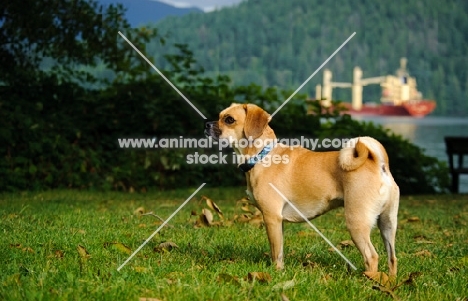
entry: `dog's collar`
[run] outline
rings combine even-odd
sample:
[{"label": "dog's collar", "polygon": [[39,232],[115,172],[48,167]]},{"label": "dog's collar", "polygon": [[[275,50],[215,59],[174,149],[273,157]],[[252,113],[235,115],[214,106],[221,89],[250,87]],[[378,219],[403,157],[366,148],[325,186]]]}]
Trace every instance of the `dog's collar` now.
[{"label": "dog's collar", "polygon": [[242,171],[244,172],[248,172],[249,171],[254,167],[256,163],[260,161],[273,149],[275,145],[274,143],[271,143],[267,145],[255,156],[249,158],[246,163],[239,164],[238,168]]}]

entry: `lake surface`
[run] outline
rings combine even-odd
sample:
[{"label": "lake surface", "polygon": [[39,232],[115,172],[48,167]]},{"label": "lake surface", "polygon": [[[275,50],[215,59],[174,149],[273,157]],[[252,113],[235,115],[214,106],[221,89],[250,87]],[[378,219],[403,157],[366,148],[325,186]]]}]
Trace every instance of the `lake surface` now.
[{"label": "lake surface", "polygon": [[[446,153],[444,139],[445,136],[468,136],[468,118],[436,117],[428,116],[420,119],[409,117],[394,116],[382,117],[368,117],[354,116],[353,118],[357,120],[370,121],[379,124],[404,137],[424,149],[427,155],[433,156],[447,162],[448,158]],[[464,193],[468,193],[468,175],[461,175],[460,180],[460,192]],[[468,158],[465,157],[465,162],[467,162]]]}]

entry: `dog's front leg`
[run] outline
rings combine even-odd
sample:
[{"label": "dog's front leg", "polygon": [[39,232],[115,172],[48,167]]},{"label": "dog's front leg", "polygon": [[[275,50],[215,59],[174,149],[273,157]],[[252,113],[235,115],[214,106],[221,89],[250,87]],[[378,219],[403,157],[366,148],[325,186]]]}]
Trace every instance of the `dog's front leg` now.
[{"label": "dog's front leg", "polygon": [[284,265],[283,258],[283,228],[282,217],[274,215],[264,214],[263,218],[264,218],[265,225],[270,245],[272,263],[275,264],[277,269],[283,269]]}]

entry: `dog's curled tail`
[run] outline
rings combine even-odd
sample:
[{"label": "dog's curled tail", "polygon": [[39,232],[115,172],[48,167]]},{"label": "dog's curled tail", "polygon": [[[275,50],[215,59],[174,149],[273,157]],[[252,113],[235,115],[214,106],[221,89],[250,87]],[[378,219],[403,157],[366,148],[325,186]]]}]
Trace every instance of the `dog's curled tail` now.
[{"label": "dog's curled tail", "polygon": [[347,171],[351,171],[357,169],[365,163],[367,159],[369,159],[378,165],[383,171],[388,170],[389,166],[388,156],[385,150],[382,145],[378,141],[373,138],[369,137],[360,137],[358,138],[354,138],[348,141],[340,152],[339,159],[339,164],[343,170]]},{"label": "dog's curled tail", "polygon": [[369,156],[369,148],[362,142],[360,138],[354,138],[349,141],[347,145],[340,151],[339,159],[339,163],[342,169],[346,171],[351,171],[356,169],[363,165]]}]

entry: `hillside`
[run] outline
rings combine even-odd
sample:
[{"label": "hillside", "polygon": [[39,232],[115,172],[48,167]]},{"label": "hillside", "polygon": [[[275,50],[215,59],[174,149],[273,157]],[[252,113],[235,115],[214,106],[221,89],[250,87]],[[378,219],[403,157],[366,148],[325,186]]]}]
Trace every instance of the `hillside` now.
[{"label": "hillside", "polygon": [[178,8],[158,1],[150,0],[98,0],[99,3],[104,5],[120,3],[127,9],[126,17],[131,25],[135,27],[152,22],[156,22],[168,16],[180,16],[192,13],[203,13],[202,10],[194,7],[190,8]]},{"label": "hillside", "polygon": [[[417,78],[419,88],[425,98],[434,99],[439,103],[435,114],[456,115],[468,115],[468,2],[464,0],[447,0],[443,6],[439,0],[415,1],[398,0],[391,2],[364,0],[357,1],[337,0],[332,3],[315,0],[282,0],[276,1],[258,0],[243,2],[236,6],[205,14],[192,14],[177,18],[169,17],[155,24],[159,31],[169,35],[166,46],[161,46],[156,43],[147,46],[151,53],[155,53],[155,60],[161,68],[167,66],[162,54],[173,51],[169,45],[176,43],[186,43],[194,51],[196,60],[211,74],[224,73],[230,75],[235,84],[247,84],[253,82],[266,86],[275,86],[294,89],[313,73],[334,50],[355,31],[357,35],[325,66],[333,71],[333,80],[347,82],[352,81],[352,68],[359,65],[363,70],[365,77],[393,74],[398,67],[400,57],[407,57],[409,73]],[[364,89],[364,101],[377,101],[380,96],[380,88],[375,85]],[[323,73],[319,72],[302,91],[315,96],[315,85],[321,82]],[[350,89],[334,89],[334,98],[350,101]]]}]

